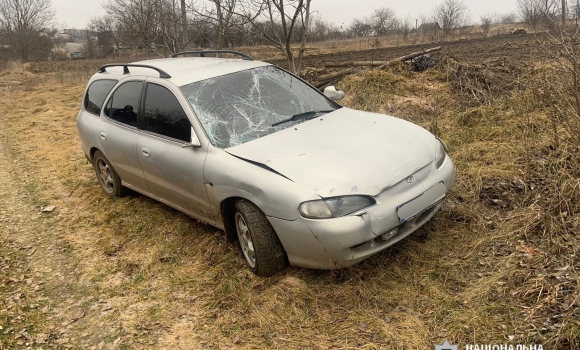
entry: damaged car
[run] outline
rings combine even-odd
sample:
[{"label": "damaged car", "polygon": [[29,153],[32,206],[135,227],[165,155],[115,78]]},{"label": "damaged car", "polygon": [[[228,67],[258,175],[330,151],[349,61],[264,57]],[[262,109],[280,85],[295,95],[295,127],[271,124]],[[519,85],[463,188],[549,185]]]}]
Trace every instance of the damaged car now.
[{"label": "damaged car", "polygon": [[268,63],[253,60],[247,55],[230,51],[217,53],[237,55],[242,58],[207,57],[214,51],[195,51],[176,54],[170,58],[156,59],[126,64],[109,64],[101,67],[88,83],[77,121],[82,150],[93,166],[100,186],[107,195],[118,197],[128,188],[166,204],[192,217],[224,230],[229,238],[237,239],[248,267],[259,276],[271,276],[289,265],[318,269],[333,269],[349,267],[395,244],[422,226],[439,210],[454,179],[454,166],[443,143],[428,131],[410,122],[390,116],[351,109],[336,103],[345,94],[331,87],[322,92],[285,70]]}]

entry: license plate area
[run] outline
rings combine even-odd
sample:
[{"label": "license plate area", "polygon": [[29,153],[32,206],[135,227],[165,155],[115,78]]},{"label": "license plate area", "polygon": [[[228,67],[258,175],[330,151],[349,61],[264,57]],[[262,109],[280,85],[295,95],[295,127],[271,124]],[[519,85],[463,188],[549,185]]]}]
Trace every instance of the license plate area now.
[{"label": "license plate area", "polygon": [[446,186],[442,182],[435,185],[416,198],[397,207],[397,214],[401,223],[411,220],[440,202],[445,198]]}]

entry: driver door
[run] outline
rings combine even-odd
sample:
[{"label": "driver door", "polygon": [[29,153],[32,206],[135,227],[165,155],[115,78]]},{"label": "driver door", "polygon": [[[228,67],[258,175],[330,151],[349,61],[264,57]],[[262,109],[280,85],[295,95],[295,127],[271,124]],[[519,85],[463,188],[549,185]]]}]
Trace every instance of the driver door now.
[{"label": "driver door", "polygon": [[[203,218],[212,222],[216,222],[211,210],[204,180],[203,168],[207,154],[207,147],[201,146],[192,146],[192,137],[197,141],[197,136],[192,129],[191,121],[194,117],[190,108],[184,108],[185,100],[177,88],[166,83],[161,79],[150,78],[157,81],[146,82],[144,94],[143,112],[139,122],[140,135],[137,145],[137,152],[144,174],[145,179],[153,195],[183,209],[189,213]],[[183,103],[176,97],[176,93],[182,99]]]}]

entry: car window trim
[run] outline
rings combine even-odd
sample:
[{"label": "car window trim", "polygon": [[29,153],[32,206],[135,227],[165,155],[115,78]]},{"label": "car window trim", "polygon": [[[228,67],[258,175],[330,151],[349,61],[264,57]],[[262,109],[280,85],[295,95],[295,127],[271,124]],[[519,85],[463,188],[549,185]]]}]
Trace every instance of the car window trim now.
[{"label": "car window trim", "polygon": [[[143,101],[145,81],[144,79],[132,79],[128,80],[118,81],[117,85],[112,88],[107,97],[106,102],[102,105],[105,106],[110,103],[112,99],[117,90],[122,86],[127,83],[134,82],[139,82],[142,84],[141,89],[139,96],[138,107],[139,105],[141,109],[142,101]],[[103,108],[101,108],[101,114],[105,117],[105,121],[106,120],[133,130],[139,130],[138,128],[140,116],[141,112],[137,116],[137,127],[132,126],[115,120],[111,118],[105,113]]]},{"label": "car window trim", "polygon": [[[85,94],[82,105],[83,110],[98,117],[101,115],[103,108],[107,103],[104,102],[108,102],[107,98],[111,92],[117,85],[119,81],[120,80],[114,79],[96,79],[90,83],[85,92]],[[95,113],[87,109],[85,105],[86,103],[87,94],[89,91],[92,85],[97,82],[101,82],[102,81],[110,81],[115,82],[115,83],[108,92],[105,96],[103,103],[100,108],[100,113]]]},{"label": "car window trim", "polygon": [[[137,126],[140,131],[149,135],[156,136],[160,138],[172,141],[176,141],[182,145],[187,145],[192,144],[193,136],[197,139],[197,142],[201,144],[201,148],[204,145],[202,144],[195,127],[189,117],[187,113],[186,108],[188,108],[191,112],[193,116],[199,124],[197,116],[188,102],[185,107],[178,97],[175,93],[166,82],[150,81],[149,78],[144,81],[144,86],[142,94],[142,103],[140,107],[145,111],[145,104],[147,89],[149,84],[154,84],[164,88],[168,90],[176,99],[182,109],[188,118],[190,123],[191,131],[191,137],[190,141],[186,141],[180,140],[175,138],[150,131],[144,129],[144,124],[145,112],[142,116],[138,116],[138,121]],[[180,88],[174,85],[176,89],[187,102],[184,95]],[[210,145],[211,141],[207,139]]]},{"label": "car window trim", "polygon": [[191,144],[191,141],[188,142],[168,136],[157,133],[150,131],[142,129],[137,130],[143,134],[156,137],[162,139],[180,144],[182,146]]}]

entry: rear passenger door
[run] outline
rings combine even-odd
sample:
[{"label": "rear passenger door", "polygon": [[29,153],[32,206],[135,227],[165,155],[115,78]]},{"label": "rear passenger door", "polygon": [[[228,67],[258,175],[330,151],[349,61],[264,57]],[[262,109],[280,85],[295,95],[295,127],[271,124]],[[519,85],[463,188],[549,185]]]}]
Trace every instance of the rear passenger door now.
[{"label": "rear passenger door", "polygon": [[195,133],[192,129],[191,120],[195,120],[193,113],[178,88],[164,82],[160,79],[151,78],[151,82],[146,82],[144,94],[143,112],[139,122],[139,128],[141,132],[137,147],[138,156],[148,185],[154,195],[183,209],[190,213],[204,218],[213,222],[214,218],[210,207],[203,175],[203,169],[207,153],[207,146],[196,147],[191,144],[192,136],[197,140]]},{"label": "rear passenger door", "polygon": [[139,136],[139,131],[137,127],[137,121],[138,115],[142,113],[140,109],[142,91],[144,83],[142,79],[124,81],[114,90],[103,108],[104,121],[100,125],[100,130],[98,130],[98,140],[101,150],[111,163],[121,179],[124,183],[146,192],[150,192],[144,177],[142,168],[137,155],[137,143]]}]

